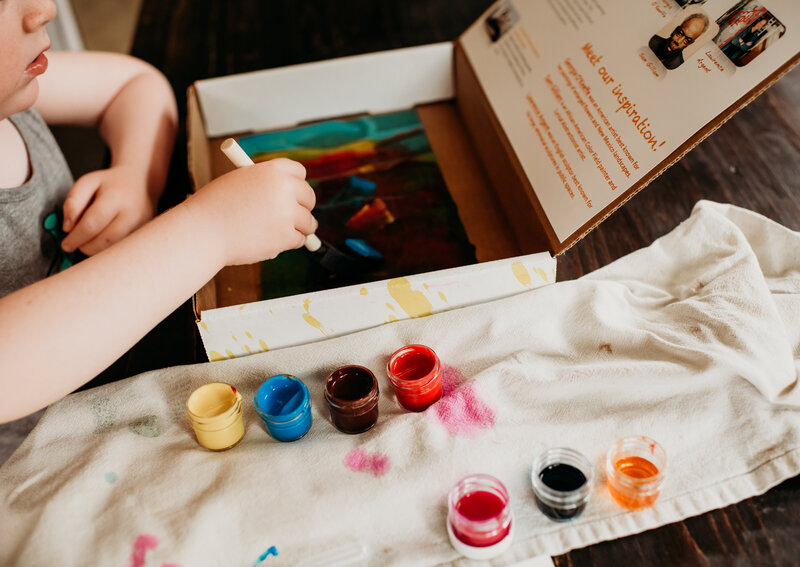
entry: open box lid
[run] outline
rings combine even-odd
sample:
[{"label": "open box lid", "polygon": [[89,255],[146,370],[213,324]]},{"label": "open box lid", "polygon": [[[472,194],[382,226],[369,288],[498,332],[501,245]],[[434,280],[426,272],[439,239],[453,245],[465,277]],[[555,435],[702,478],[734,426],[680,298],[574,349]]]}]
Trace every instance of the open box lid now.
[{"label": "open box lid", "polygon": [[[223,137],[287,128],[321,120],[366,113],[377,114],[417,106],[448,187],[470,232],[464,213],[476,214],[489,250],[476,267],[464,266],[457,273],[492,269],[492,260],[503,258],[509,286],[500,290],[494,282],[481,297],[448,295],[441,306],[432,305],[431,312],[489,299],[555,281],[555,255],[563,252],[797,62],[800,7],[787,0],[770,0],[771,13],[752,0],[740,0],[734,10],[720,7],[728,0],[711,0],[683,11],[668,0],[641,5],[603,6],[595,2],[581,18],[563,13],[564,2],[502,1],[494,5],[456,41],[362,55],[199,81],[188,91],[189,169],[197,188],[232,167],[218,149]],[[377,307],[369,321],[359,321],[360,329],[385,322],[387,301],[377,301],[387,289],[354,289],[259,302],[258,267],[227,267],[194,297],[198,323],[209,358],[233,357],[251,352],[241,336],[260,340],[252,349],[280,346],[286,337],[272,339],[255,331],[257,322],[268,331],[285,327],[265,323],[279,302],[290,318],[302,315],[306,323],[324,311],[325,323],[344,304],[341,294],[370,299]],[[660,34],[670,37],[685,18],[699,9],[712,14],[706,36],[695,41],[683,64],[667,71],[650,44]],[[767,47],[748,59],[722,51],[729,42],[752,27],[759,17],[769,21],[770,34],[756,44]],[[416,281],[400,278],[433,296],[428,273]],[[331,336],[326,326],[312,328],[318,335]],[[227,294],[238,287],[247,289],[235,298]],[[353,330],[336,323],[337,333]],[[227,279],[227,270],[238,270],[236,277]],[[293,339],[312,340],[298,331]],[[460,142],[462,151],[449,151]]]},{"label": "open box lid", "polygon": [[[568,2],[498,1],[458,39],[456,53],[457,101],[485,169],[502,202],[519,243],[546,240],[546,248],[558,256],[795,65],[800,57],[800,4],[793,0],[754,1],[711,0],[682,8],[672,1],[582,3],[579,9]],[[692,27],[693,42],[667,56],[663,46]],[[748,49],[736,48],[740,39],[749,41]],[[534,210],[538,224],[531,222]]]},{"label": "open box lid", "polygon": [[[586,4],[581,11],[572,10],[563,2],[544,3],[528,0],[502,0],[491,6],[457,41],[362,55],[196,82],[202,116],[194,131],[203,130],[208,138],[288,127],[311,121],[361,113],[380,113],[454,98],[483,169],[513,231],[519,253],[546,251],[558,256],[796,64],[800,56],[800,6],[793,0],[769,0],[769,10],[757,0],[712,0],[682,9],[674,2]],[[683,64],[661,63],[654,41],[670,35],[689,18],[702,14],[707,22],[705,31],[681,52]],[[734,53],[729,46],[760,21],[766,22],[749,54]],[[201,164],[190,164],[197,186],[208,182]]]}]

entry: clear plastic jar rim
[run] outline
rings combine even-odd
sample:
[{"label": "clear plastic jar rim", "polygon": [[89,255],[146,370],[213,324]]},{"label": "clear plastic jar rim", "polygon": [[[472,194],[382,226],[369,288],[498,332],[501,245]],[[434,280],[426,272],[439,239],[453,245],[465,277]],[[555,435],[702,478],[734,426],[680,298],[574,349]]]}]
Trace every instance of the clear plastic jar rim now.
[{"label": "clear plastic jar rim", "polygon": [[[412,390],[419,390],[422,388],[430,388],[435,387],[440,380],[441,364],[438,355],[429,347],[419,344],[411,344],[400,348],[392,354],[386,366],[387,376],[395,389]],[[434,364],[428,374],[415,379],[407,380],[397,376],[392,369],[392,363],[399,357],[407,353],[420,350],[428,352],[432,355]]]},{"label": "clear plastic jar rim", "polygon": [[186,414],[193,428],[207,432],[222,431],[232,426],[238,419],[243,419],[242,402],[238,400],[233,411],[224,415],[217,416],[217,418],[212,420],[198,420],[187,410]]},{"label": "clear plastic jar rim", "polygon": [[256,413],[263,421],[278,425],[287,424],[294,422],[303,418],[311,404],[310,398],[306,398],[303,404],[299,409],[288,414],[293,416],[288,419],[284,420],[279,419],[283,416],[277,415],[279,416],[265,413],[256,404],[255,407]]},{"label": "clear plastic jar rim", "polygon": [[[498,532],[506,529],[511,521],[512,515],[509,494],[503,483],[495,477],[487,474],[474,474],[463,478],[452,488],[448,496],[448,522],[457,518],[459,526],[484,534]],[[461,497],[479,490],[497,493],[503,503],[503,509],[499,515],[485,520],[472,520],[458,513],[456,506]],[[485,527],[494,525],[499,526],[488,532]],[[470,487],[475,487],[475,490],[465,490]]]},{"label": "clear plastic jar rim", "polygon": [[[186,403],[186,409],[187,415],[193,422],[200,423],[209,423],[214,422],[218,419],[225,418],[227,415],[235,413],[241,410],[242,397],[240,392],[236,388],[229,384],[224,382],[210,382],[195,389],[190,395]],[[230,390],[233,394],[233,401],[227,408],[214,415],[199,415],[191,410],[198,397],[203,396],[206,392],[214,389],[222,389],[226,391]]]},{"label": "clear plastic jar rim", "polygon": [[[258,389],[254,395],[253,402],[256,412],[262,420],[274,423],[287,423],[293,421],[303,415],[311,406],[310,393],[307,386],[298,378],[292,375],[286,374],[278,374],[266,379]],[[285,414],[270,414],[262,410],[259,404],[259,396],[267,397],[263,395],[268,389],[271,381],[285,381],[290,382],[299,388],[302,396],[302,403],[295,409]]]},{"label": "clear plastic jar rim", "polygon": [[[667,465],[666,452],[659,443],[646,436],[630,436],[619,439],[608,452],[606,458],[606,471],[609,481],[618,486],[636,491],[641,494],[657,493],[664,479]],[[655,474],[645,478],[637,478],[627,475],[616,468],[615,464],[625,456],[621,454],[625,447],[647,447],[651,452],[652,458],[644,456],[639,458],[647,460],[659,471]],[[639,456],[633,454],[629,456]]]},{"label": "clear plastic jar rim", "polygon": [[[337,409],[353,411],[361,410],[356,415],[361,415],[372,410],[379,400],[379,388],[377,380],[373,372],[366,367],[355,365],[349,365],[349,366],[338,368],[331,373],[326,380],[324,391],[324,396],[328,404]],[[362,370],[372,378],[372,386],[368,393],[360,398],[353,400],[345,400],[337,398],[330,393],[328,386],[331,379],[335,374],[345,368],[353,368]]]},{"label": "clear plastic jar rim", "polygon": [[[531,471],[531,479],[534,492],[543,502],[553,507],[562,509],[578,507],[588,501],[590,495],[593,478],[592,465],[583,454],[576,450],[564,447],[547,449],[534,460]],[[579,487],[569,491],[562,491],[554,489],[545,484],[539,474],[550,465],[565,464],[575,467],[582,473],[587,481]]]}]

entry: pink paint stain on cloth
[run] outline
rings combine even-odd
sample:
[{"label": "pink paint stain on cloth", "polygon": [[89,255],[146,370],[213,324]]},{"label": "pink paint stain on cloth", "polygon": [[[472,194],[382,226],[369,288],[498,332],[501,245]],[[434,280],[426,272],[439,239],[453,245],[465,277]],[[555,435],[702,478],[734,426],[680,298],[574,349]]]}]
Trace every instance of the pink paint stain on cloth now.
[{"label": "pink paint stain on cloth", "polygon": [[389,457],[380,453],[371,453],[361,448],[350,451],[344,458],[344,465],[351,470],[358,472],[366,472],[371,474],[376,477],[380,477],[389,472],[391,465]]},{"label": "pink paint stain on cloth", "polygon": [[475,437],[494,426],[496,419],[496,410],[483,399],[478,390],[478,384],[474,382],[468,382],[461,372],[451,366],[443,365],[442,374],[443,396],[439,401],[426,410],[427,415],[432,419],[442,424],[451,436]]},{"label": "pink paint stain on cloth", "polygon": [[[158,546],[159,540],[155,535],[143,534],[136,538],[133,544],[133,548],[126,567],[145,567],[146,554],[148,550],[154,549]],[[182,567],[178,564],[162,564],[162,567]]]}]

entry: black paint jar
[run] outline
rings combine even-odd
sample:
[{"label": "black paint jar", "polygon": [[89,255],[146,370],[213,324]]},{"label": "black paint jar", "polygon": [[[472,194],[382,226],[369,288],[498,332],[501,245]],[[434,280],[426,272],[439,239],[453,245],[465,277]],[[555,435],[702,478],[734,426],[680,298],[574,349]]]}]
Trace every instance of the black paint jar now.
[{"label": "black paint jar", "polygon": [[588,501],[591,490],[592,476],[592,467],[587,458],[577,451],[567,448],[553,448],[544,452],[534,461],[531,474],[533,489],[537,505],[548,518],[555,521],[566,521],[574,519],[582,513]]},{"label": "black paint jar", "polygon": [[344,433],[355,434],[364,432],[372,428],[377,423],[379,392],[378,383],[373,373],[368,369],[361,366],[351,365],[336,369],[329,375],[326,381],[324,395],[329,407],[332,422],[335,427]]}]

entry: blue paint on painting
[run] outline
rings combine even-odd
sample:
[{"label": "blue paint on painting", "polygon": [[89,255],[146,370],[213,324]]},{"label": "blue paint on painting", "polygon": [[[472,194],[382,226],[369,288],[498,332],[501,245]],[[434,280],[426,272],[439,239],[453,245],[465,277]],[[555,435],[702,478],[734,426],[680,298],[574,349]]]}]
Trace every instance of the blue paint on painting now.
[{"label": "blue paint on painting", "polygon": [[109,484],[113,484],[117,479],[117,474],[114,472],[109,472],[104,475],[105,481],[109,483]]},{"label": "blue paint on painting", "polygon": [[254,562],[253,567],[257,567],[261,562],[263,562],[269,555],[278,556],[278,552],[276,546],[272,546],[257,558],[259,559]]}]

